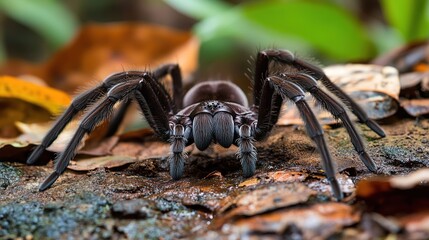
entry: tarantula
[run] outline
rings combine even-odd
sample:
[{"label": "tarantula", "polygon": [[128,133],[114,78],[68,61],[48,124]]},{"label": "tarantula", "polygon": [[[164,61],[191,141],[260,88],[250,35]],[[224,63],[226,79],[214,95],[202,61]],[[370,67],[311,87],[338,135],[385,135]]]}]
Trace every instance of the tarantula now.
[{"label": "tarantula", "polygon": [[[91,132],[102,121],[110,117],[116,103],[121,102],[120,111],[126,108],[130,101],[136,101],[150,126],[159,137],[171,145],[169,158],[170,174],[173,179],[178,179],[182,176],[184,167],[184,147],[194,143],[199,150],[205,150],[212,142],[227,148],[233,144],[238,146],[238,157],[241,162],[244,178],[254,175],[257,153],[253,142],[265,139],[278,120],[283,101],[289,100],[295,103],[305,124],[307,134],[315,143],[321,155],[322,165],[335,197],[339,199],[344,197],[336,177],[333,163],[325,141],[323,131],[318,121],[304,98],[304,91],[308,92],[331,114],[342,121],[361,160],[371,172],[375,172],[377,168],[365,149],[359,134],[341,104],[317,86],[318,80],[344,103],[358,119],[383,138],[385,133],[376,122],[372,121],[360,107],[325,75],[322,69],[296,57],[291,52],[282,50],[265,50],[257,53],[253,79],[253,104],[248,106],[247,99],[242,90],[232,83],[225,81],[209,81],[198,84],[189,90],[183,98],[182,91],[182,77],[178,64],[168,64],[160,67],[154,71],[126,71],[114,74],[108,77],[99,85],[77,96],[47,134],[40,145],[35,149],[27,160],[28,164],[35,163],[42,153],[55,139],[76,114],[85,110],[84,114],[79,126],[67,147],[55,160],[55,170],[40,186],[39,190],[43,191],[50,187],[66,169],[70,161],[74,156],[83,137]],[[159,80],[168,75],[171,75],[173,88],[172,97]]]}]

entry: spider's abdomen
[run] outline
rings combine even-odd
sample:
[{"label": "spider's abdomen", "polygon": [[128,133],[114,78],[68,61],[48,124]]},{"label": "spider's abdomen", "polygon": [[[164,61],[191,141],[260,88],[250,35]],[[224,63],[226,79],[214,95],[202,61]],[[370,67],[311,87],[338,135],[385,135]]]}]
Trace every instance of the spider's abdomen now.
[{"label": "spider's abdomen", "polygon": [[246,96],[242,90],[238,86],[231,82],[225,81],[210,81],[197,84],[188,91],[184,98],[183,102],[183,106],[189,106],[193,104],[205,101],[216,100],[227,102],[231,102],[236,103],[243,106],[248,106],[248,102]]},{"label": "spider's abdomen", "polygon": [[194,142],[196,146],[199,150],[204,150],[214,141],[222,146],[227,148],[231,146],[234,140],[234,120],[232,112],[228,105],[219,101],[213,100],[211,101],[206,101],[201,103],[196,107],[191,115],[193,116],[193,122],[192,126],[193,130],[193,136]]}]

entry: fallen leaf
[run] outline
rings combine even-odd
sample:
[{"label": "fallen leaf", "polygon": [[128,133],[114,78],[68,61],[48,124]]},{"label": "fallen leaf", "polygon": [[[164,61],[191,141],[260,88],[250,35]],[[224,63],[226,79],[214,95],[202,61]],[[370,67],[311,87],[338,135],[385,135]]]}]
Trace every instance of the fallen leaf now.
[{"label": "fallen leaf", "polygon": [[428,87],[429,77],[429,72],[408,72],[410,73],[405,73],[400,75],[400,82],[401,88],[400,97],[402,97],[410,99],[415,98],[419,98],[423,95],[429,91]]},{"label": "fallen leaf", "polygon": [[308,176],[308,174],[303,172],[291,171],[277,171],[273,172],[263,173],[251,178],[244,181],[239,184],[240,187],[245,187],[252,186],[263,183],[278,182],[286,182],[290,183],[295,182],[303,182]]},{"label": "fallen leaf", "polygon": [[[316,175],[314,174],[310,177],[315,179],[307,185],[312,189],[316,190],[319,192],[326,192],[330,193],[332,189],[325,175]],[[338,181],[342,191],[345,193],[352,193],[356,190],[354,182],[345,174],[337,174],[336,178],[337,178]]]},{"label": "fallen leaf", "polygon": [[99,141],[98,140],[98,144],[93,144],[92,146],[88,147],[88,145],[83,146],[83,148],[78,151],[78,154],[83,154],[95,156],[100,156],[107,155],[112,153],[112,149],[115,147],[118,142],[119,138],[118,136],[113,136],[111,137],[105,138]]},{"label": "fallen leaf", "polygon": [[68,169],[74,170],[77,171],[87,171],[94,170],[98,168],[114,168],[118,167],[135,162],[136,162],[136,158],[131,157],[127,156],[122,156],[117,155],[113,156],[109,156],[90,158],[85,159],[81,159],[77,161],[71,161],[68,167]]},{"label": "fallen leaf", "polygon": [[242,218],[229,225],[226,231],[233,233],[240,233],[241,236],[248,236],[253,233],[266,234],[270,233],[281,234],[289,227],[294,226],[303,235],[303,239],[326,239],[338,232],[346,226],[350,226],[356,223],[360,220],[360,214],[350,206],[342,203],[331,202],[329,203],[322,203],[313,205],[309,207],[299,207],[288,209],[283,209],[263,214],[249,218]]},{"label": "fallen leaf", "polygon": [[301,183],[295,183],[291,184],[287,183],[280,183],[278,184],[266,185],[254,190],[248,192],[244,192],[232,201],[233,209],[227,212],[226,218],[229,218],[239,216],[252,216],[269,211],[294,205],[301,203],[306,202],[310,196],[315,195],[315,192]]},{"label": "fallen leaf", "polygon": [[71,101],[71,97],[67,94],[63,92],[49,87],[43,86],[36,84],[17,78],[9,76],[0,76],[0,98],[8,98],[19,99],[24,101],[38,106],[46,110],[53,115],[58,115],[69,105]]},{"label": "fallen leaf", "polygon": [[[15,139],[17,140],[26,142],[30,144],[40,144],[43,138],[51,127],[51,122],[39,123],[35,123],[29,124],[20,122],[16,122],[15,124],[22,134]],[[52,145],[47,148],[48,151],[55,152],[59,152],[63,151],[68,144],[70,140],[74,134],[76,129],[78,125],[78,121],[72,121],[59,135]]]},{"label": "fallen leaf", "polygon": [[126,23],[94,24],[84,25],[77,34],[71,43],[56,53],[44,66],[42,79],[46,79],[49,85],[68,92],[73,92],[80,88],[95,77],[102,79],[110,75],[115,72],[120,72],[125,70],[138,69],[136,70],[154,69],[162,64],[169,63],[179,63],[185,80],[190,73],[194,71],[197,65],[199,44],[197,39],[190,33],[159,26],[124,22]]},{"label": "fallen leaf", "polygon": [[423,68],[419,65],[422,63],[429,63],[429,56],[428,52],[429,46],[427,39],[423,41],[419,41],[407,44],[394,49],[378,57],[372,61],[372,64],[387,66],[392,66],[396,68],[400,73],[409,72],[422,69],[424,71],[428,68]]},{"label": "fallen leaf", "polygon": [[410,115],[416,117],[425,115],[429,113],[429,99],[401,99],[400,102],[402,108]]},{"label": "fallen leaf", "polygon": [[405,176],[380,177],[376,177],[362,180],[358,182],[356,192],[357,198],[365,201],[369,210],[385,214],[394,214],[392,215],[409,214],[424,211],[429,211],[429,169],[422,169]]},{"label": "fallen leaf", "polygon": [[9,76],[0,76],[0,115],[2,116],[0,119],[0,137],[7,138],[15,137],[19,135],[19,133],[14,124],[18,121],[30,123],[47,121],[51,119],[53,115],[57,115],[70,103],[71,99],[67,94],[49,87],[43,86],[29,82],[25,80]]}]

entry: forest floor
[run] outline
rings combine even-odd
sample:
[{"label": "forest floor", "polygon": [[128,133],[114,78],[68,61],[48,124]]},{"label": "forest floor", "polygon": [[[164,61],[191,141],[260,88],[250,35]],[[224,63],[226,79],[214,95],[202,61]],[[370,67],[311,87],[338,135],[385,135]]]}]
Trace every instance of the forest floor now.
[{"label": "forest floor", "polygon": [[[429,120],[394,119],[381,125],[387,133],[387,138],[380,138],[363,124],[358,125],[367,146],[367,150],[376,163],[379,169],[377,174],[370,172],[359,159],[343,127],[325,129],[326,137],[338,170],[337,176],[346,196],[342,201],[335,201],[321,167],[320,157],[314,145],[306,135],[303,127],[276,127],[268,139],[257,144],[259,158],[255,176],[247,179],[242,177],[240,162],[236,157],[236,148],[226,149],[214,147],[204,152],[191,149],[185,165],[185,172],[182,179],[174,182],[169,175],[167,157],[143,159],[115,168],[100,168],[90,171],[66,171],[51,188],[43,192],[38,191],[39,184],[49,175],[53,167],[52,161],[44,165],[29,166],[23,163],[31,148],[20,151],[0,163],[0,238],[38,239],[42,238],[93,239],[182,239],[235,239],[245,237],[271,239],[324,239],[328,238],[343,239],[357,238],[366,239],[391,236],[401,239],[429,238],[429,193],[427,178],[418,185],[409,184],[403,187],[395,187],[391,180],[429,166]],[[131,151],[135,157],[147,148],[139,141],[129,141],[126,149],[116,151]],[[46,154],[49,159],[54,154]]]}]

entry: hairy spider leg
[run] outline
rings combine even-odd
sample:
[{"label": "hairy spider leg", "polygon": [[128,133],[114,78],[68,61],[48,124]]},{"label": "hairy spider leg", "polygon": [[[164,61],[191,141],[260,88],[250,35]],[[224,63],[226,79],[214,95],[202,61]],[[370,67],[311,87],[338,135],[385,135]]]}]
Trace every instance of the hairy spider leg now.
[{"label": "hairy spider leg", "polygon": [[183,108],[183,92],[182,77],[180,68],[178,64],[167,64],[160,67],[153,72],[153,75],[155,79],[161,79],[166,76],[170,74],[172,81],[172,87],[173,105],[172,110],[173,108],[173,113],[177,113],[178,110]]},{"label": "hairy spider leg", "polygon": [[335,119],[339,118],[342,122],[350,137],[352,143],[361,160],[366,166],[370,171],[374,172],[378,169],[375,164],[366,151],[365,152],[364,144],[359,134],[343,106],[334,99],[319,88],[315,79],[311,76],[307,74],[303,73],[283,73],[279,76],[286,81],[290,81],[298,85],[310,93],[322,106],[325,109],[333,115]]},{"label": "hairy spider leg", "polygon": [[[335,176],[335,168],[325,140],[323,130],[316,117],[305,100],[305,94],[299,86],[291,82],[286,81],[276,76],[272,76],[267,78],[262,91],[268,93],[274,93],[270,96],[278,94],[285,100],[289,99],[295,103],[305,124],[306,130],[308,135],[315,143],[319,152],[320,152],[322,161],[322,166],[325,172],[327,179],[331,186],[334,196],[339,200],[344,197],[339,184]],[[260,124],[258,120],[257,129]]]},{"label": "hairy spider leg", "polygon": [[74,99],[70,105],[61,116],[57,119],[55,123],[43,139],[41,144],[35,148],[27,160],[27,164],[32,164],[36,162],[44,151],[48,147],[52,144],[65,127],[76,115],[78,113],[85,109],[96,101],[102,96],[106,94],[109,89],[113,86],[123,81],[128,78],[128,74],[125,72],[121,72],[112,75],[108,77],[100,84],[98,86],[83,93],[74,98]]},{"label": "hairy spider leg", "polygon": [[[27,164],[35,164],[47,147],[51,145],[69,122],[76,116],[76,114],[84,110],[107,93],[107,91],[115,85],[133,78],[137,76],[141,76],[144,72],[134,71],[125,71],[108,76],[105,80],[96,87],[85,92],[75,97],[70,106],[65,111],[56,121],[44,138],[41,144],[34,149],[27,160]],[[171,98],[163,87],[160,87],[160,91],[167,97],[168,105],[164,105],[168,108],[172,107],[173,112],[177,111],[175,107],[181,108],[182,104],[182,80],[180,68],[177,64],[167,64],[158,68],[152,73],[155,80],[161,79],[167,75],[170,74],[172,78],[173,90],[174,88],[173,96],[174,102],[172,102]],[[118,110],[114,115],[107,131],[106,136],[111,136],[116,132],[132,100],[128,99],[122,102]]]},{"label": "hairy spider leg", "polygon": [[260,95],[264,79],[267,77],[270,60],[293,67],[312,76],[315,80],[320,80],[325,87],[344,102],[354,115],[358,117],[359,121],[365,124],[373,131],[381,137],[385,137],[386,136],[383,129],[374,121],[368,118],[368,117],[364,110],[327,77],[321,68],[295,57],[291,52],[283,50],[266,50],[258,53],[256,61],[256,66],[254,78],[254,104],[258,107],[261,100]]},{"label": "hairy spider leg", "polygon": [[188,145],[188,140],[190,137],[192,129],[190,126],[185,126],[181,124],[173,124],[172,129],[170,140],[170,156],[169,154],[170,176],[175,180],[179,179],[183,175],[184,167],[184,162],[186,155],[184,152],[185,147]]},{"label": "hairy spider leg", "polygon": [[[165,76],[170,75],[172,80],[173,100],[167,92],[164,87],[160,87],[160,90],[165,97],[169,100],[168,106],[173,112],[173,114],[177,113],[178,109],[181,109],[183,104],[183,92],[182,79],[180,67],[176,64],[165,64],[154,70],[152,74],[154,79],[158,81],[165,77]],[[131,104],[131,99],[126,100],[128,101],[123,101],[120,106],[118,110],[114,114],[109,123],[108,130],[106,134],[107,137],[112,136],[116,133],[125,116],[126,113]]]},{"label": "hairy spider leg", "polygon": [[54,171],[41,185],[39,190],[43,191],[50,187],[66,169],[70,161],[74,156],[83,137],[93,131],[94,128],[102,121],[110,117],[114,106],[119,101],[123,101],[130,97],[140,94],[146,105],[142,106],[148,109],[141,109],[145,114],[149,113],[153,115],[147,117],[154,119],[155,120],[153,128],[159,135],[165,139],[169,134],[169,126],[167,116],[168,112],[162,104],[169,100],[168,99],[155,93],[154,88],[157,93],[161,91],[153,78],[147,73],[139,72],[133,79],[116,84],[108,91],[107,95],[94,104],[84,116],[75,134],[63,152],[59,154],[55,161]]},{"label": "hairy spider leg", "polygon": [[255,139],[253,138],[254,134],[252,134],[253,130],[251,125],[245,123],[241,125],[238,129],[238,134],[239,136],[237,140],[237,145],[239,149],[237,153],[237,156],[240,160],[242,167],[244,177],[248,177],[253,176],[256,168],[257,154],[256,146],[255,148],[254,143]]}]

